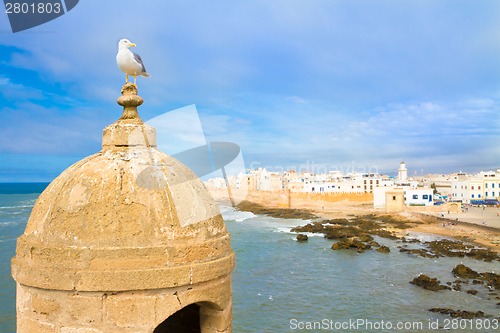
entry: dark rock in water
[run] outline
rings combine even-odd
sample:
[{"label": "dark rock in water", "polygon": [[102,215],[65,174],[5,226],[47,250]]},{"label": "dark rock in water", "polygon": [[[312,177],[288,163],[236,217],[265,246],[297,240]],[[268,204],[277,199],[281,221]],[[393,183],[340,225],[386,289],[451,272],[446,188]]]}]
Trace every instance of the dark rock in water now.
[{"label": "dark rock in water", "polygon": [[462,318],[466,319],[479,318],[489,317],[485,316],[484,312],[480,311],[475,312],[460,310],[455,310],[447,308],[432,308],[428,311],[449,315],[453,318]]},{"label": "dark rock in water", "polygon": [[347,225],[351,223],[348,219],[342,218],[338,218],[340,219],[332,219],[323,221],[329,224],[340,225]]},{"label": "dark rock in water", "polygon": [[472,279],[480,277],[479,273],[466,266],[462,264],[460,264],[453,268],[452,273],[457,277],[469,279]]},{"label": "dark rock in water", "polygon": [[399,239],[394,233],[384,228],[388,225],[399,227],[409,227],[408,221],[401,221],[389,216],[366,215],[361,217],[356,217],[352,219],[336,219],[324,220],[320,222],[316,222],[303,226],[293,228],[292,231],[297,232],[309,232],[324,233],[327,239],[336,239],[340,240],[348,238],[357,237],[363,242],[368,243],[373,241],[373,235],[391,239]]},{"label": "dark rock in water", "polygon": [[413,279],[410,283],[421,287],[425,289],[433,291],[446,290],[450,290],[450,287],[443,285],[441,285],[439,280],[436,278],[432,278],[424,274],[422,274],[417,277]]},{"label": "dark rock in water", "polygon": [[500,289],[500,275],[495,273],[485,272],[483,273],[481,273],[482,278],[486,281],[487,285],[495,289]]},{"label": "dark rock in water", "polygon": [[373,241],[373,237],[369,235],[361,235],[360,237],[359,235],[359,240],[363,242],[369,242]]},{"label": "dark rock in water", "polygon": [[[461,241],[456,241],[448,239],[442,239],[423,243],[427,246],[428,250],[421,249],[401,250],[401,252],[406,252],[406,253],[419,255],[423,257],[428,257],[433,258],[446,256],[447,257],[471,257],[475,259],[487,261],[487,262],[495,260],[500,261],[500,256],[495,252],[488,249],[475,248],[475,246],[471,244],[466,244]],[[404,242],[408,242],[405,238]]]},{"label": "dark rock in water", "polygon": [[468,294],[475,295],[479,292],[476,290],[470,289],[472,290],[467,290],[466,293]]},{"label": "dark rock in water", "polygon": [[409,239],[405,237],[401,237],[403,238],[401,239],[403,243],[421,243],[419,242],[421,241],[416,238],[409,238]]},{"label": "dark rock in water", "polygon": [[298,226],[291,229],[291,232],[299,232],[318,233],[325,233],[327,232],[327,228],[325,226],[323,222],[313,222],[307,224],[303,226]]},{"label": "dark rock in water", "polygon": [[298,234],[296,237],[297,241],[300,242],[304,242],[308,241],[308,236],[303,234]]},{"label": "dark rock in water", "polygon": [[376,250],[379,252],[384,253],[388,253],[390,252],[390,248],[386,246],[381,246]]},{"label": "dark rock in water", "polygon": [[363,250],[369,249],[372,247],[371,246],[362,242],[357,238],[351,238],[347,239],[341,240],[333,244],[331,248],[332,250],[349,249],[353,248],[358,250],[357,251],[361,253],[365,251]]},{"label": "dark rock in water", "polygon": [[379,243],[375,241],[372,241],[368,243],[370,246],[375,247],[380,247],[380,244]]},{"label": "dark rock in water", "polygon": [[[491,289],[500,289],[500,275],[492,272],[487,272],[479,273],[466,266],[462,264],[458,264],[451,272],[457,277],[465,279],[473,279],[471,284],[477,285],[481,284],[485,284]],[[459,279],[454,282],[457,284],[467,284],[470,282],[466,280],[459,280]]]},{"label": "dark rock in water", "polygon": [[460,291],[462,290],[462,286],[460,284],[457,284],[453,285],[452,289],[456,291]]},{"label": "dark rock in water", "polygon": [[467,245],[459,241],[455,241],[447,239],[442,239],[424,243],[429,247],[430,251],[438,256],[457,257],[464,257],[466,251],[473,247],[472,245]]},{"label": "dark rock in water", "polygon": [[405,253],[418,255],[422,257],[432,258],[436,258],[439,257],[439,256],[430,252],[425,249],[413,249],[401,248],[400,251]]},{"label": "dark rock in water", "polygon": [[487,262],[491,261],[496,260],[500,261],[500,256],[495,252],[488,249],[472,249],[465,254],[469,257],[471,257],[477,259],[483,260]]}]

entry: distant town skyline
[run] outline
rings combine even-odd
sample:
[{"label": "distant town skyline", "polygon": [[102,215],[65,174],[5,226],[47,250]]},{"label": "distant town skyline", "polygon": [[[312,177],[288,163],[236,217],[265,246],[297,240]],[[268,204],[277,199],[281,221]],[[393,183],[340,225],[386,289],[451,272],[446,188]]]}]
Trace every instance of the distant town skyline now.
[{"label": "distant town skyline", "polygon": [[[207,141],[224,141],[239,144],[247,168],[253,165],[283,167],[307,164],[374,169],[381,173],[393,172],[402,160],[406,161],[410,176],[430,173],[477,172],[500,168],[500,1],[436,0],[431,1],[365,0],[338,1],[334,0],[288,0],[237,2],[222,0],[208,4],[197,1],[165,2],[160,0],[143,2],[137,15],[129,15],[133,1],[108,2],[86,0],[63,16],[33,29],[13,34],[7,20],[0,20],[0,115],[0,181],[50,181],[72,163],[100,150],[101,130],[120,116],[121,108],[115,103],[125,79],[115,63],[118,39],[127,38],[136,43],[151,78],[138,78],[139,93],[146,101],[139,109],[142,119],[147,120],[187,105],[196,104]],[[183,124],[182,137],[190,124]]]}]

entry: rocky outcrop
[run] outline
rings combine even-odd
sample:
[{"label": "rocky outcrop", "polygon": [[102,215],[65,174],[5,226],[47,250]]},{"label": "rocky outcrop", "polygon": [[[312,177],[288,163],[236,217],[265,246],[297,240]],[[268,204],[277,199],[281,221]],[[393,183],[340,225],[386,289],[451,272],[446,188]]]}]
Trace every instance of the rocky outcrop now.
[{"label": "rocky outcrop", "polygon": [[299,242],[307,242],[308,240],[308,236],[304,234],[297,234],[296,239]]},{"label": "rocky outcrop", "polygon": [[363,242],[358,238],[354,237],[355,238],[344,239],[333,244],[331,248],[332,250],[349,249],[353,248],[357,250],[357,252],[363,253],[365,249],[366,250],[371,248],[371,246],[370,245]]},{"label": "rocky outcrop", "polygon": [[386,246],[381,246],[376,250],[379,252],[384,253],[388,253],[390,252],[390,248]]},{"label": "rocky outcrop", "polygon": [[427,290],[435,291],[444,290],[450,290],[450,287],[449,287],[445,285],[441,285],[439,280],[436,278],[432,278],[424,274],[420,274],[419,276],[413,279],[413,280],[409,283],[414,284]]},{"label": "rocky outcrop", "polygon": [[[400,252],[416,255],[429,258],[446,257],[470,257],[479,260],[490,262],[495,260],[500,261],[500,256],[495,252],[488,249],[478,248],[474,245],[465,243],[461,241],[446,239],[439,239],[437,240],[421,243],[425,248],[410,249],[406,248],[407,244],[400,248]],[[410,242],[405,238],[401,240],[406,243]],[[413,240],[412,243],[419,243],[419,240]]]},{"label": "rocky outcrop", "polygon": [[387,246],[381,246],[378,242],[374,241],[374,236],[392,239],[398,239],[394,232],[389,231],[384,228],[388,225],[395,227],[407,227],[407,221],[401,221],[389,216],[384,215],[380,216],[376,215],[367,215],[360,217],[354,217],[351,219],[334,219],[312,222],[305,225],[292,228],[291,232],[323,233],[325,238],[339,241],[331,246],[333,250],[344,249],[355,249],[359,252],[363,252],[368,249],[373,248],[378,249],[379,252],[386,253],[391,251]]},{"label": "rocky outcrop", "polygon": [[475,312],[462,310],[455,310],[447,308],[430,308],[429,311],[451,316],[453,318],[460,318],[467,319],[480,318],[489,317],[491,316],[486,316],[484,312],[480,311]]},{"label": "rocky outcrop", "polygon": [[[473,279],[472,283],[476,285],[481,284],[486,284],[489,289],[500,289],[500,275],[496,273],[492,272],[487,272],[479,273],[466,266],[462,264],[460,264],[453,268],[452,273],[457,277],[465,279]],[[468,283],[468,281],[457,280],[458,283]]]},{"label": "rocky outcrop", "polygon": [[480,277],[479,273],[464,265],[460,264],[453,268],[452,272],[456,277],[470,279],[474,279]]}]

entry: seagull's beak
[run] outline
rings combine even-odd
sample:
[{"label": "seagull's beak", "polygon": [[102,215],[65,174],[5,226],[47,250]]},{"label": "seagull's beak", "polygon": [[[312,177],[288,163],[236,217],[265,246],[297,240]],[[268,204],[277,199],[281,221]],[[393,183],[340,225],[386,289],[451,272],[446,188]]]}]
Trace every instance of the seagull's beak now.
[{"label": "seagull's beak", "polygon": [[129,46],[131,47],[133,47],[138,46],[134,43],[130,43]]}]

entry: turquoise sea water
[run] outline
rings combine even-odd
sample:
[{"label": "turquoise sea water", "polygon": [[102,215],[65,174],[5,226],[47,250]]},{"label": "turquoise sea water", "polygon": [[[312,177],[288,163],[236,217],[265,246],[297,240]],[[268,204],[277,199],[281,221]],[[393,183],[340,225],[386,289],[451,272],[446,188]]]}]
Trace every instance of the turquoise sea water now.
[{"label": "turquoise sea water", "polygon": [[[496,332],[500,329],[485,330],[483,324],[494,325],[492,321],[452,322],[449,317],[427,311],[433,307],[445,307],[462,310],[481,311],[499,317],[500,313],[499,300],[487,299],[487,290],[482,286],[464,286],[464,290],[476,288],[480,292],[474,296],[465,292],[447,291],[434,292],[425,290],[408,283],[421,272],[440,279],[443,283],[456,280],[451,273],[452,268],[461,262],[477,271],[500,271],[500,263],[486,263],[467,258],[443,258],[435,259],[414,257],[398,252],[396,241],[377,239],[380,243],[391,247],[391,253],[383,254],[372,250],[362,254],[349,251],[330,251],[332,242],[321,237],[310,237],[308,243],[299,243],[294,240],[295,235],[289,232],[291,226],[308,223],[300,220],[283,220],[236,211],[228,207],[221,207],[231,238],[232,246],[236,254],[236,267],[233,273],[233,332],[238,333],[322,332],[441,332],[447,324],[453,332]],[[23,231],[32,207],[43,185],[21,185],[18,189],[13,185],[8,185],[8,194],[3,193],[0,183],[0,300],[0,332],[15,332],[15,284],[10,275],[10,260],[15,252],[15,240]],[[398,322],[410,329],[395,329]],[[414,235],[421,238],[433,237],[428,235]]]},{"label": "turquoise sea water", "polygon": [[15,332],[15,283],[11,277],[10,272],[10,260],[14,256],[17,237],[23,233],[32,208],[38,196],[48,184],[44,183],[4,183],[0,185],[0,301],[0,332],[4,333]]}]

